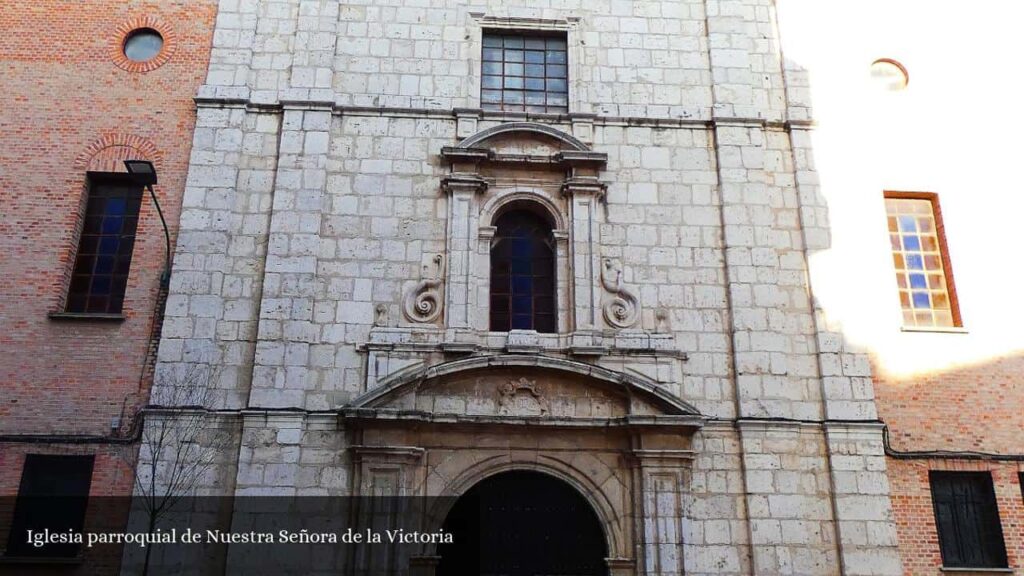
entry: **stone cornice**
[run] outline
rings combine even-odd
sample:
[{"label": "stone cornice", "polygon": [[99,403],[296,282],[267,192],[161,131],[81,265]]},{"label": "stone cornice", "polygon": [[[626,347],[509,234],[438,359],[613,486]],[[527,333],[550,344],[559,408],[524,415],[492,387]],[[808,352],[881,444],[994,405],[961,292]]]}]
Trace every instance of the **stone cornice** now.
[{"label": "stone cornice", "polygon": [[193,100],[198,108],[237,108],[257,112],[280,112],[286,109],[329,109],[333,114],[349,116],[412,118],[435,118],[456,121],[461,117],[482,121],[507,122],[531,122],[551,124],[570,124],[574,121],[584,120],[596,126],[645,127],[655,128],[710,129],[720,126],[735,126],[758,127],[785,131],[814,129],[817,125],[814,120],[767,120],[762,118],[724,117],[713,118],[687,117],[627,116],[576,113],[562,114],[523,113],[486,110],[460,107],[452,108],[399,107],[389,106],[351,106],[323,100],[290,99],[271,102],[262,102],[251,99],[247,87],[216,87],[216,90],[201,90]]}]

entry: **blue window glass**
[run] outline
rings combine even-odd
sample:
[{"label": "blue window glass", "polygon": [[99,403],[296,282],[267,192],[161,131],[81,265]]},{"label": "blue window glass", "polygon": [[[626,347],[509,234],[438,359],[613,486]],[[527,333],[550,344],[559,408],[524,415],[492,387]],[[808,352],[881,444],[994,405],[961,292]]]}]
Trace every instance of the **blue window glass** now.
[{"label": "blue window glass", "polygon": [[512,329],[532,329],[541,332],[555,332],[554,296],[554,260],[553,239],[550,225],[542,218],[529,210],[512,210],[501,215],[497,220],[495,237],[491,252],[490,320],[492,330],[505,331]]},{"label": "blue window glass", "polygon": [[904,325],[918,327],[943,326],[960,326],[960,320],[955,298],[943,258],[944,244],[936,196],[923,193],[908,193],[886,192],[885,197],[888,229]]},{"label": "blue window glass", "polygon": [[137,62],[145,62],[154,58],[161,52],[164,43],[163,38],[157,31],[149,28],[144,28],[132,32],[126,39],[123,47],[123,51],[126,57],[131,60]]},{"label": "blue window glass", "polygon": [[142,190],[124,174],[109,173],[90,173],[88,195],[85,218],[65,309],[69,312],[84,313],[119,313],[122,308],[133,250],[142,195]]},{"label": "blue window glass", "polygon": [[913,232],[917,231],[916,219],[912,216],[899,216],[899,227],[902,232]]},{"label": "blue window glass", "polygon": [[929,295],[927,292],[913,292],[912,294],[913,304],[914,308],[930,308],[931,306]]}]

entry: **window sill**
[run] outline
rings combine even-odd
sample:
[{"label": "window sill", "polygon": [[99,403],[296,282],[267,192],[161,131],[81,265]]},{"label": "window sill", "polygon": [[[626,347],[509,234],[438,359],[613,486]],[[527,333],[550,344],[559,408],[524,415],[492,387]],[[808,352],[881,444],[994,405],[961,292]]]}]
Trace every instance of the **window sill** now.
[{"label": "window sill", "polygon": [[980,568],[958,567],[954,567],[940,566],[940,571],[948,573],[957,574],[1011,574],[1014,572],[1012,568]]},{"label": "window sill", "polygon": [[914,327],[905,326],[901,327],[901,332],[924,333],[937,333],[960,334],[967,334],[969,333],[967,329],[963,327]]},{"label": "window sill", "polygon": [[12,556],[0,555],[0,564],[29,564],[52,565],[75,565],[84,563],[81,556],[70,557],[20,556]]},{"label": "window sill", "polygon": [[62,312],[49,312],[47,316],[50,320],[59,321],[91,321],[114,322],[121,322],[125,320],[125,315],[118,313],[84,313]]}]

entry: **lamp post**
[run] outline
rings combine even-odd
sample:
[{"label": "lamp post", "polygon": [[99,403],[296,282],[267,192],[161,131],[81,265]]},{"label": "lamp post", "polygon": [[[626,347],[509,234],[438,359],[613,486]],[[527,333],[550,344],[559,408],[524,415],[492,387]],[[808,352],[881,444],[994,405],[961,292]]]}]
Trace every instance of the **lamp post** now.
[{"label": "lamp post", "polygon": [[168,228],[153,187],[157,182],[157,173],[152,162],[144,160],[125,160],[124,164],[129,175],[131,175],[135,183],[145,186],[149,191],[164,230],[165,240],[165,267],[160,279],[162,288],[168,288],[170,276],[170,241]]}]

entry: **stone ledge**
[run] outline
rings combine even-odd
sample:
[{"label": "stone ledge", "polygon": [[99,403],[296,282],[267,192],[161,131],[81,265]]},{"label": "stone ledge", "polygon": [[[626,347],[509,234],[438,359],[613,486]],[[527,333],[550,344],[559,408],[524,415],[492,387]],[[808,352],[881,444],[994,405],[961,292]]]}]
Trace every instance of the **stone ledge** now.
[{"label": "stone ledge", "polygon": [[50,312],[46,315],[50,320],[57,321],[89,321],[112,322],[123,322],[126,318],[124,315],[119,313],[112,314],[108,313],[84,313],[62,312]]},{"label": "stone ledge", "polygon": [[[814,120],[794,120],[784,121],[756,118],[734,117],[706,117],[696,110],[688,111],[677,116],[633,116],[614,113],[537,113],[498,111],[460,107],[450,108],[444,107],[432,108],[413,106],[358,106],[341,104],[335,101],[331,105],[331,111],[336,115],[414,118],[436,118],[457,121],[461,119],[464,125],[462,133],[468,136],[478,121],[493,121],[503,123],[529,121],[551,124],[561,124],[582,123],[594,126],[611,126],[698,129],[712,129],[718,126],[769,128],[782,131],[811,130],[817,126]],[[289,98],[269,98],[265,95],[254,95],[247,87],[227,86],[202,86],[193,100],[199,107],[235,107],[258,111],[281,111],[283,102],[287,100],[290,106],[304,106],[304,99],[288,93]],[[319,107],[330,100],[309,98]]]},{"label": "stone ledge", "polygon": [[940,566],[939,570],[944,573],[955,575],[960,574],[966,575],[975,574],[1013,574],[1014,570],[1011,568],[964,568]]},{"label": "stone ledge", "polygon": [[448,353],[493,353],[498,352],[521,353],[549,353],[591,357],[619,355],[644,355],[672,357],[687,361],[687,353],[677,348],[675,336],[670,333],[658,333],[640,330],[581,331],[552,334],[513,330],[509,332],[467,331],[454,336],[439,328],[421,327],[375,327],[370,332],[368,340],[357,347],[364,351],[389,351],[419,353],[443,352]]},{"label": "stone ledge", "polygon": [[[402,410],[382,408],[357,408],[339,408],[338,413],[343,419],[353,421],[406,422],[461,425],[543,427],[546,428],[571,428],[598,429],[621,428],[632,430],[641,429],[676,429],[697,430],[703,426],[704,418],[696,415],[665,415],[651,416],[633,415],[611,418],[577,418],[538,416],[478,415],[451,413],[435,413],[419,410]],[[683,456],[689,458],[693,455],[688,451]]]}]

